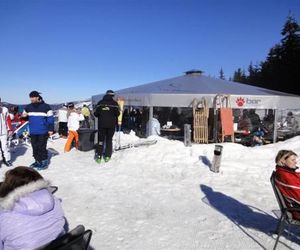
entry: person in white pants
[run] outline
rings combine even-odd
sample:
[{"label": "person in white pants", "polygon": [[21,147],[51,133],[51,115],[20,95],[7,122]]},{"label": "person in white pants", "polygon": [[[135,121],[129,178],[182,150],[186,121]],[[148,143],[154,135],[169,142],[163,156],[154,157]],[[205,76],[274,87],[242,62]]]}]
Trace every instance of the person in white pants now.
[{"label": "person in white pants", "polygon": [[13,118],[11,114],[9,114],[8,110],[6,107],[2,106],[1,97],[0,100],[0,149],[3,160],[3,163],[7,166],[12,166],[11,160],[11,156],[8,145],[8,137],[12,132],[11,121]]}]

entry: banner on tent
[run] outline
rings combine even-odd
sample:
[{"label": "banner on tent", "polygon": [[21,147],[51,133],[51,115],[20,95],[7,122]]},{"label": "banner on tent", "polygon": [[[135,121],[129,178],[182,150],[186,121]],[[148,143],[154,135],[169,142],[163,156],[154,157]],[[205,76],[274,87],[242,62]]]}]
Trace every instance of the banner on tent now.
[{"label": "banner on tent", "polygon": [[247,108],[254,109],[264,109],[267,107],[272,107],[276,108],[278,105],[279,98],[278,97],[270,96],[250,96],[238,95],[235,95],[231,96],[231,106],[232,108],[236,108],[249,109]]}]

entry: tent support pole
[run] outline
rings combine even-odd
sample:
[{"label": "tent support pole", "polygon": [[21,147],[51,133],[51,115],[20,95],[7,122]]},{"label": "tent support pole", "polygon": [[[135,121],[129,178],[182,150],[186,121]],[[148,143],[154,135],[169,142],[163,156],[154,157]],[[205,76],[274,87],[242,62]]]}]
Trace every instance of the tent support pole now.
[{"label": "tent support pole", "polygon": [[278,114],[278,110],[276,109],[274,109],[274,126],[273,139],[273,143],[276,143],[277,137],[277,126]]},{"label": "tent support pole", "polygon": [[148,131],[148,135],[152,135],[152,126],[153,112],[153,106],[150,106],[149,109],[149,122]]}]

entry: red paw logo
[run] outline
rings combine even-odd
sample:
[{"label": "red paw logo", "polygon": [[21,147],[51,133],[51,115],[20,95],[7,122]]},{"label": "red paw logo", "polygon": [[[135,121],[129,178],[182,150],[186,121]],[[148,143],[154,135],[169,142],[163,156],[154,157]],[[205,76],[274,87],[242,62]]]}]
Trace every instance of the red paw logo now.
[{"label": "red paw logo", "polygon": [[236,99],[236,104],[240,107],[242,107],[243,106],[245,102],[244,98],[240,97]]}]

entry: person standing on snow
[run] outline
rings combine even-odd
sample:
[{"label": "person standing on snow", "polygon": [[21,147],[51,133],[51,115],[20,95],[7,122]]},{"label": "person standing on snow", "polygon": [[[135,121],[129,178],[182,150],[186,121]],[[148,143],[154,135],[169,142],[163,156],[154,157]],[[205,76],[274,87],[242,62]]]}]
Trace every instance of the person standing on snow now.
[{"label": "person standing on snow", "polygon": [[63,107],[58,110],[58,119],[59,127],[58,132],[60,136],[60,137],[67,138],[68,134],[68,129],[67,124],[68,120],[67,113],[68,115],[67,104],[63,104]]},{"label": "person standing on snow", "polygon": [[146,127],[146,132],[147,136],[153,136],[151,135],[160,136],[161,133],[160,132],[161,126],[159,121],[158,120],[158,115],[154,114],[152,119],[147,122]]},{"label": "person standing on snow", "polygon": [[8,145],[8,136],[11,135],[12,131],[11,121],[13,118],[11,114],[9,114],[8,109],[2,105],[1,98],[0,99],[0,150],[2,155],[3,161],[4,164],[9,167],[12,166],[11,160],[11,156]]},{"label": "person standing on snow", "polygon": [[112,140],[115,130],[117,123],[117,119],[120,113],[118,104],[113,98],[115,94],[112,90],[108,90],[104,96],[102,100],[99,101],[96,107],[94,114],[98,119],[98,143],[96,147],[96,152],[95,159],[97,163],[101,163],[102,156],[103,152],[103,148],[105,147],[104,158],[105,163],[110,160],[112,153]]},{"label": "person standing on snow", "polygon": [[70,151],[73,140],[75,140],[75,145],[76,149],[78,149],[79,143],[79,136],[77,130],[78,130],[80,125],[80,121],[82,121],[84,120],[84,116],[80,113],[82,112],[76,110],[74,105],[73,103],[69,103],[68,106],[68,120],[67,124],[69,132],[68,138],[64,148],[64,152],[68,152]]},{"label": "person standing on snow", "polygon": [[48,104],[45,103],[40,95],[40,93],[36,91],[32,91],[29,95],[31,103],[26,106],[23,112],[23,116],[28,116],[31,143],[33,151],[33,155],[35,162],[29,166],[40,170],[48,167],[49,163],[48,159],[47,144],[48,137],[52,135],[54,130],[54,121],[53,112]]},{"label": "person standing on snow", "polygon": [[90,128],[90,119],[89,121],[91,113],[89,108],[88,107],[86,103],[84,103],[82,109],[81,108],[81,113],[84,117],[84,120],[82,124],[82,128]]}]

